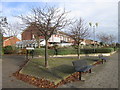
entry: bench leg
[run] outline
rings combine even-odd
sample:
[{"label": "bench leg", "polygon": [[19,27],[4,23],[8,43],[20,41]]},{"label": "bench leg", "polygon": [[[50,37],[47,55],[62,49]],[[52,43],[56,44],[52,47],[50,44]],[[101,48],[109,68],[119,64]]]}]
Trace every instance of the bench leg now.
[{"label": "bench leg", "polygon": [[93,70],[89,69],[89,73],[93,72],[91,71]]},{"label": "bench leg", "polygon": [[79,80],[81,80],[82,74],[82,72],[79,72]]},{"label": "bench leg", "polygon": [[102,58],[102,63],[103,65],[104,61]]}]

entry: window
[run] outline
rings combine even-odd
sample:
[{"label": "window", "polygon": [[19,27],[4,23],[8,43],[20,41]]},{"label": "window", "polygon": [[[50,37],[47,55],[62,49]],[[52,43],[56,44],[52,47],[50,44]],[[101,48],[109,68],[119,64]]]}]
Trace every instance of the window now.
[{"label": "window", "polygon": [[32,36],[33,40],[35,37],[33,34]]}]

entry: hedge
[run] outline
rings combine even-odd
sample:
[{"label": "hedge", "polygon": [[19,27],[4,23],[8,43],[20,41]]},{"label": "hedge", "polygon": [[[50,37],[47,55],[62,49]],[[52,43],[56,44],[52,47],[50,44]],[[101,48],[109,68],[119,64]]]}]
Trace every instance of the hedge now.
[{"label": "hedge", "polygon": [[[51,55],[66,55],[73,54],[77,54],[77,49],[70,47],[68,48],[64,48],[52,49],[48,49],[48,54]],[[80,49],[80,54],[85,54],[100,53],[108,53],[112,52],[116,50],[118,50],[118,48],[96,48],[94,53],[94,49],[92,48],[87,48],[85,49]],[[14,50],[12,46],[7,46],[3,48],[4,55],[5,54],[9,54],[18,53],[19,49],[15,48],[14,47]],[[34,55],[43,55],[44,57],[45,52],[45,48],[35,48],[34,53]],[[24,49],[21,51],[24,52],[23,54],[27,53],[26,52],[26,50]]]},{"label": "hedge", "polygon": [[12,54],[14,52],[12,46],[7,46],[3,48],[3,50],[4,54]]},{"label": "hedge", "polygon": [[[71,48],[60,48],[56,50],[52,49],[48,49],[48,54],[51,55],[64,55],[73,54],[77,54],[77,49]],[[93,47],[92,49],[80,49],[80,54],[86,54],[99,53],[109,53],[114,51],[114,48],[99,48],[95,49],[95,53]],[[41,49],[35,49],[34,54],[37,55],[44,55],[45,53],[45,49],[43,48],[39,48]]]},{"label": "hedge", "polygon": [[63,55],[72,54],[76,54],[77,50],[72,48],[66,48],[64,49],[63,47],[62,49],[58,49],[58,55]]},{"label": "hedge", "polygon": [[98,53],[109,53],[114,51],[114,48],[99,48],[95,49],[95,51],[94,53],[94,49],[81,49],[81,52],[85,54]]},{"label": "hedge", "polygon": [[7,47],[3,47],[3,53],[6,54],[16,54],[17,53],[19,49],[18,49],[14,46],[5,46]]},{"label": "hedge", "polygon": [[[45,53],[45,49],[43,48],[39,48],[41,49],[36,48],[34,51],[34,55],[44,55]],[[48,49],[48,54],[50,55],[54,55],[54,50],[50,49]]]}]

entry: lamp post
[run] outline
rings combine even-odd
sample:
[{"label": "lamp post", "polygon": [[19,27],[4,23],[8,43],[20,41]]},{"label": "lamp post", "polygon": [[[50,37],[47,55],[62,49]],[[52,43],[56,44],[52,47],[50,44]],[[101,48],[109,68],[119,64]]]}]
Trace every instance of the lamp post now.
[{"label": "lamp post", "polygon": [[94,37],[94,53],[95,51],[95,30],[98,26],[98,23],[94,23],[94,24],[90,22],[89,24],[91,28],[92,26]]}]

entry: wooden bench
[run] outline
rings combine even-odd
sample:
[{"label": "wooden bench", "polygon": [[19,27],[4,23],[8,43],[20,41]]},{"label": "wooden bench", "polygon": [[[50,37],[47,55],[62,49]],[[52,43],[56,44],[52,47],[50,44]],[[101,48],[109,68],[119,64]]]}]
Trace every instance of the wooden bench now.
[{"label": "wooden bench", "polygon": [[90,74],[91,73],[91,69],[93,66],[92,65],[88,65],[86,60],[77,60],[72,62],[76,72],[80,72],[79,80],[81,80],[82,74],[82,72],[87,72],[87,70]]}]

